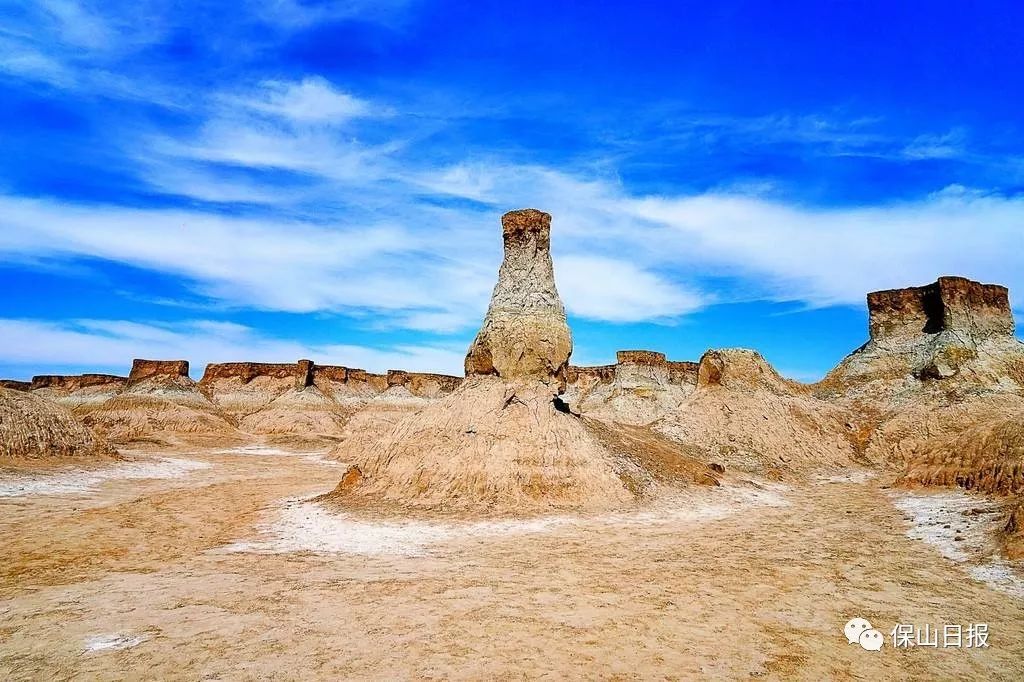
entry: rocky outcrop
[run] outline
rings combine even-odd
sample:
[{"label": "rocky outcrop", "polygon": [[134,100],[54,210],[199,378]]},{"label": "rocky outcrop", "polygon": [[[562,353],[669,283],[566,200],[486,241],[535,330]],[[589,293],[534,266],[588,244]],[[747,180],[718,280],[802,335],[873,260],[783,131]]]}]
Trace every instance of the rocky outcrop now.
[{"label": "rocky outcrop", "polygon": [[239,362],[211,364],[207,366],[199,385],[201,391],[217,405],[232,414],[243,415],[260,409],[288,390],[301,390],[314,384],[314,363],[309,360],[300,360],[294,363],[255,363]]},{"label": "rocky outcrop", "polygon": [[140,441],[164,443],[223,444],[240,442],[242,438],[233,419],[220,410],[189,376],[189,362],[182,360],[167,361],[135,359],[126,383],[116,394],[99,403],[78,405],[73,411],[84,423],[110,442],[127,443]]},{"label": "rocky outcrop", "polygon": [[1008,290],[1004,286],[983,284],[962,277],[940,277],[935,283],[923,286],[873,292],[867,295],[871,340],[880,341],[893,338],[917,337],[923,334],[935,334],[947,331],[955,332],[977,340],[993,336],[1012,336],[1014,332],[1014,319],[1009,305]]},{"label": "rocky outcrop", "polygon": [[506,381],[521,379],[564,382],[566,370],[572,350],[572,341],[563,305],[556,288],[550,250],[550,214],[532,209],[508,212],[502,217],[504,257],[484,322],[468,352],[465,364],[466,375],[495,375]]},{"label": "rocky outcrop", "polygon": [[616,365],[593,367],[570,367],[567,373],[568,385],[564,398],[573,410],[589,417],[633,425],[649,424],[663,417],[680,404],[684,397],[691,392],[696,384],[697,363],[668,361],[663,353],[644,350],[624,350],[616,352]]},{"label": "rocky outcrop", "polygon": [[93,457],[111,454],[108,448],[86,428],[75,420],[66,409],[50,401],[26,391],[14,391],[0,387],[0,460],[40,459],[54,457]]},{"label": "rocky outcrop", "polygon": [[[609,439],[601,426],[568,412],[559,395],[566,379],[571,342],[562,304],[554,287],[553,270],[548,247],[550,216],[536,210],[510,212],[503,219],[505,258],[486,318],[466,357],[467,378],[452,393],[393,422],[365,421],[361,432],[350,430],[333,456],[358,466],[362,474],[357,484],[343,482],[322,500],[341,504],[382,503],[426,509],[528,512],[555,508],[604,509],[634,505],[666,482],[682,480],[705,482],[715,481],[705,466],[650,468],[631,449],[639,438]],[[675,451],[682,461],[687,455]]]},{"label": "rocky outcrop", "polygon": [[30,387],[33,394],[56,402],[74,411],[101,404],[123,390],[128,378],[114,375],[90,373],[79,375],[38,375],[33,377]]},{"label": "rocky outcrop", "polygon": [[89,373],[80,375],[38,375],[33,377],[30,384],[31,391],[40,391],[48,389],[57,394],[66,395],[87,388],[99,386],[108,387],[112,386],[121,387],[127,382],[127,378],[114,375]]},{"label": "rocky outcrop", "polygon": [[22,391],[29,391],[31,388],[31,382],[16,380],[4,379],[0,381],[0,388],[5,388],[9,390]]},{"label": "rocky outcrop", "polygon": [[185,360],[176,360],[166,361],[139,359],[135,359],[127,381],[127,387],[131,387],[146,382],[173,382],[182,378],[189,378],[189,363]]},{"label": "rocky outcrop", "polygon": [[299,363],[272,363],[233,362],[229,363],[212,363],[207,365],[199,384],[204,387],[214,386],[219,382],[229,381],[241,384],[248,384],[259,378],[268,378],[290,380],[296,383],[300,383],[300,376],[305,377],[305,373]]},{"label": "rocky outcrop", "polygon": [[675,440],[696,454],[724,467],[779,479],[805,475],[851,464],[857,457],[853,427],[847,411],[814,398],[807,387],[783,378],[755,351],[743,349],[719,349],[706,352],[698,365],[696,387],[675,409],[654,424],[653,428]]},{"label": "rocky outcrop", "polygon": [[1024,389],[1024,345],[1014,337],[1014,322],[1005,287],[983,284],[958,277],[944,277],[927,286],[868,293],[870,339],[866,344],[846,358],[815,387],[815,393],[824,398],[853,405],[860,403],[889,408],[905,403],[945,404],[973,393],[1019,391]]},{"label": "rocky outcrop", "polygon": [[814,390],[817,395],[850,409],[862,439],[865,459],[898,470],[897,484],[905,487],[951,486],[1020,498],[1024,491],[1024,347],[1014,336],[1014,322],[1006,288],[957,277],[943,277],[931,285],[868,293],[870,341],[842,361]]},{"label": "rocky outcrop", "polygon": [[208,366],[200,385],[204,392],[219,407],[238,419],[243,432],[285,440],[304,445],[317,441],[339,439],[349,418],[359,410],[382,403],[418,406],[424,401],[450,393],[461,380],[457,377],[392,370],[385,375],[373,374],[361,369],[340,366],[318,365],[310,359],[291,364],[247,363],[226,363]]}]

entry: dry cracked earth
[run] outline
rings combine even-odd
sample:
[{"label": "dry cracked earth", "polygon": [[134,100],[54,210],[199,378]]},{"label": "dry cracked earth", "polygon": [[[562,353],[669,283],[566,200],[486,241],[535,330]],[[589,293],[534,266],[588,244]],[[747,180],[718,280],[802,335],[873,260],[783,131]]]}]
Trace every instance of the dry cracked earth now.
[{"label": "dry cracked earth", "polygon": [[[890,490],[883,479],[862,470],[787,486],[756,482],[693,490],[633,513],[485,521],[402,521],[328,515],[303,501],[336,486],[342,468],[323,456],[251,448],[134,455],[136,461],[28,475],[10,471],[0,477],[0,678],[13,680],[252,679],[866,679],[1022,679],[1024,675],[1024,593],[1019,582],[987,563],[989,518],[984,498],[945,491],[941,505],[924,495]],[[988,648],[893,648],[888,633],[896,623],[989,625]],[[887,634],[884,649],[873,653],[845,640],[842,625],[857,615]],[[965,512],[933,515],[938,506]]]}]

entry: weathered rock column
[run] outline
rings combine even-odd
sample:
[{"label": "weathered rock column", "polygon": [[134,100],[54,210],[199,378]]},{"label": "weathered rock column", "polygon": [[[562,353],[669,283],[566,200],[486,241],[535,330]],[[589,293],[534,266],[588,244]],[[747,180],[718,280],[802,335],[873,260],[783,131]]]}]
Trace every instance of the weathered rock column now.
[{"label": "weathered rock column", "polygon": [[550,249],[550,215],[534,209],[510,211],[502,217],[504,248],[504,258],[484,322],[468,352],[465,363],[466,375],[496,375],[506,380],[529,378],[543,381],[564,383],[565,374],[572,348],[572,340],[564,309],[555,285]]}]

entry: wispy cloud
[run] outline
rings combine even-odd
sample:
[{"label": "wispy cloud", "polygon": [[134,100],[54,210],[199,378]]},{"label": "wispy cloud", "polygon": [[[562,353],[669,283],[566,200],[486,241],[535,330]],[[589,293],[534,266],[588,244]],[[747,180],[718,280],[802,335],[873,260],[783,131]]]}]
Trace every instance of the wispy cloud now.
[{"label": "wispy cloud", "polygon": [[298,81],[269,80],[261,82],[258,88],[248,94],[225,97],[225,104],[230,107],[238,107],[283,118],[292,122],[334,124],[354,118],[383,113],[366,101],[341,90],[320,76],[310,76]]}]

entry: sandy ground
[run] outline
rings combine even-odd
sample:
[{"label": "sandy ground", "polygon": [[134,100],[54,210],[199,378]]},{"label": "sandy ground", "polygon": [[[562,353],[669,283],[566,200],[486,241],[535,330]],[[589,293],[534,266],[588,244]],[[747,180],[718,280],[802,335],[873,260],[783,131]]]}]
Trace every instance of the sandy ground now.
[{"label": "sandy ground", "polygon": [[[877,477],[856,471],[794,487],[749,486],[693,490],[638,512],[581,518],[564,515],[517,521],[405,522],[326,513],[303,500],[334,487],[343,469],[319,456],[250,448],[236,452],[174,452],[85,472],[47,472],[52,477],[0,476],[0,632],[0,679],[567,679],[1022,679],[1024,675],[1024,599],[1013,594],[1014,580],[986,583],[985,566],[1009,567],[977,557],[991,549],[981,532],[991,517],[983,500],[893,492]],[[897,624],[989,624],[988,649],[892,648],[888,633]],[[883,650],[874,653],[848,643],[841,629],[853,617],[864,617],[887,636]]]}]

